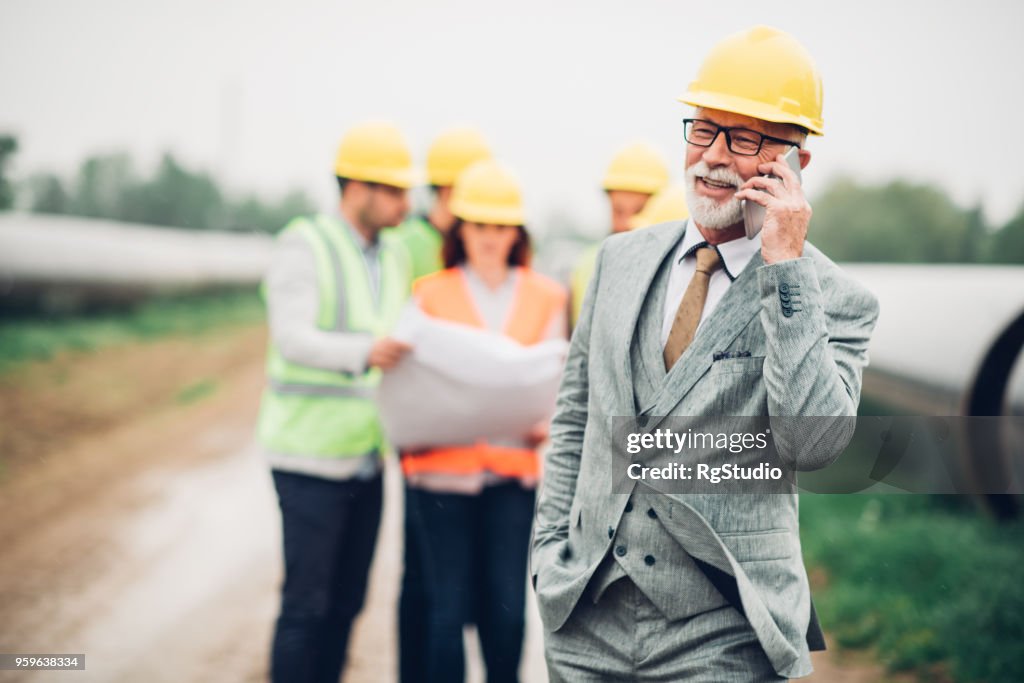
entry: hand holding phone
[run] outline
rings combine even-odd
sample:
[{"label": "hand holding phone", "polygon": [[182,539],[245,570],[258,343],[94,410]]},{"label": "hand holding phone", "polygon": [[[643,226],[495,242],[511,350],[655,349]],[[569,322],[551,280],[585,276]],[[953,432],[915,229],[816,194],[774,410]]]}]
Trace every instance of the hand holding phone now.
[{"label": "hand holding phone", "polygon": [[[759,234],[763,226],[766,213],[766,208],[755,202],[744,199],[741,203],[743,212],[745,232],[748,240],[753,239]],[[799,148],[794,146],[784,155],[784,159],[788,166],[796,175],[801,180]],[[778,179],[776,175],[766,174],[765,177]]]}]

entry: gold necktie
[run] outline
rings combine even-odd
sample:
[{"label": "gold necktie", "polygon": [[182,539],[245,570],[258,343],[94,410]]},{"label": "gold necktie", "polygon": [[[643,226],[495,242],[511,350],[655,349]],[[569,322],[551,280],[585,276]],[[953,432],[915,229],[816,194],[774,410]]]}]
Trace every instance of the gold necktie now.
[{"label": "gold necktie", "polygon": [[710,277],[721,265],[721,257],[715,248],[704,243],[695,248],[696,270],[686,289],[675,315],[670,333],[663,352],[666,371],[670,370],[691,343],[701,318],[708,292]]}]

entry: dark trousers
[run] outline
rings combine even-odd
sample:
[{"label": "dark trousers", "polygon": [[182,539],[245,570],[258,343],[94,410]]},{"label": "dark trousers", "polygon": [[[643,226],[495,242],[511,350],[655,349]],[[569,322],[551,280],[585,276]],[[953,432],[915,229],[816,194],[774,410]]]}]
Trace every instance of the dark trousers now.
[{"label": "dark trousers", "polygon": [[274,683],[337,683],[344,668],[349,637],[353,620],[362,608],[381,515],[382,501],[382,479],[336,481],[274,470],[273,475],[282,513],[285,569],[281,605],[272,647],[271,678]]},{"label": "dark trousers", "polygon": [[443,494],[419,490],[413,497],[414,528],[426,587],[429,610],[427,645],[427,680],[433,683],[462,683],[464,678],[463,624],[470,620],[476,620],[489,683],[517,682],[525,623],[525,601],[528,547],[536,494],[514,482],[487,487],[478,495]]},{"label": "dark trousers", "polygon": [[418,489],[405,486],[403,570],[401,584],[398,619],[399,633],[399,683],[425,683],[427,679],[427,631],[429,612],[418,537],[415,527]]}]

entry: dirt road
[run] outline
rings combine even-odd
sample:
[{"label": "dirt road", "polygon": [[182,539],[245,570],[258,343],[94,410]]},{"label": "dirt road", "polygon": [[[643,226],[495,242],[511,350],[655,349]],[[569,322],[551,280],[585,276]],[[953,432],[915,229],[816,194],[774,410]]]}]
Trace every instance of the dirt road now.
[{"label": "dirt road", "polygon": [[[0,495],[0,653],[86,653],[85,672],[0,672],[0,681],[176,682],[265,680],[267,654],[280,578],[279,521],[271,480],[251,441],[262,381],[263,332],[252,327],[195,338],[177,339],[60,358],[5,378],[0,393],[0,453],[4,453]],[[395,681],[395,620],[401,539],[399,482],[393,469],[388,472],[387,504],[367,604],[354,635],[348,683]],[[845,667],[830,656],[815,659],[819,673],[807,680],[852,683],[884,680],[880,668],[858,662]],[[530,683],[545,681],[538,619],[531,603],[522,679]],[[483,680],[478,658],[470,661],[470,680]]]}]

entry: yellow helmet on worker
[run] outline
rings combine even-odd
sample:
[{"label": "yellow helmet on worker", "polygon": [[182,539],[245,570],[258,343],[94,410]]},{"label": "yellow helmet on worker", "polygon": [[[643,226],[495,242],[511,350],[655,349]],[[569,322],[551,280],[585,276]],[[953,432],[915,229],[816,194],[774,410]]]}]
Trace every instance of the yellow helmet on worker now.
[{"label": "yellow helmet on worker", "polygon": [[675,183],[665,187],[649,199],[642,210],[630,219],[630,229],[636,229],[671,221],[683,220],[689,217],[689,212],[686,200],[686,186],[682,183]]},{"label": "yellow helmet on worker", "polygon": [[657,149],[644,142],[634,142],[623,147],[613,157],[607,169],[602,182],[603,189],[607,191],[617,190],[653,194],[666,185],[669,179],[668,165]]},{"label": "yellow helmet on worker", "polygon": [[460,174],[475,162],[492,158],[491,149],[482,133],[474,127],[452,127],[438,135],[428,149],[426,162],[428,183],[432,186],[444,187],[453,185]]},{"label": "yellow helmet on worker", "polygon": [[342,178],[397,187],[407,189],[416,184],[417,174],[413,164],[411,151],[401,130],[390,122],[372,121],[355,125],[346,132],[339,146],[335,162],[335,175]]},{"label": "yellow helmet on worker", "polygon": [[697,75],[679,101],[697,107],[725,111],[771,122],[797,125],[816,135],[824,135],[822,81],[816,65],[807,50],[792,36],[776,28],[760,25],[729,36],[717,44],[706,57]]},{"label": "yellow helmet on worker", "polygon": [[524,225],[525,215],[520,184],[513,172],[502,164],[494,160],[484,160],[475,163],[460,174],[454,185],[451,203],[451,212],[461,220],[475,223],[501,225]]}]

